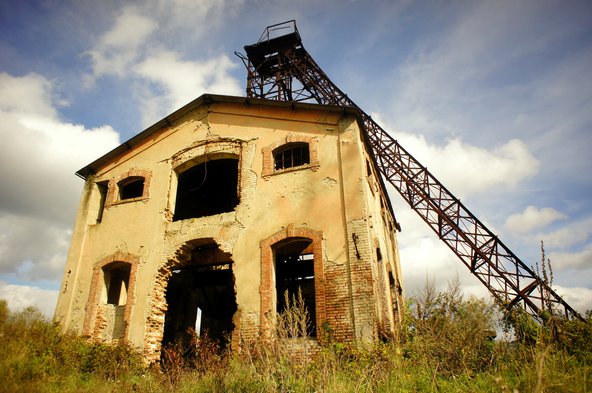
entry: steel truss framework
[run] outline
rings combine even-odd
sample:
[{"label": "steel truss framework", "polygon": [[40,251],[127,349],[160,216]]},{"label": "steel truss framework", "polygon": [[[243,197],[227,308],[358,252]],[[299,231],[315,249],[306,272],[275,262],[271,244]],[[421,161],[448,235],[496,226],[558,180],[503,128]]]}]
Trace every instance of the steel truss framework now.
[{"label": "steel truss framework", "polygon": [[[391,136],[353,102],[329,79],[304,48],[294,20],[268,27],[256,44],[245,46],[246,56],[238,53],[247,68],[247,97],[286,101],[314,101],[321,104],[354,107],[359,111],[366,140],[371,147],[374,160],[384,179],[392,185],[438,236],[488,289],[499,304],[508,309],[519,307],[541,323],[545,323],[545,310],[560,314],[569,319],[582,319],[580,315],[571,307],[530,268],[524,263],[441,183]],[[289,33],[277,35],[278,31],[282,33],[287,29]]]}]

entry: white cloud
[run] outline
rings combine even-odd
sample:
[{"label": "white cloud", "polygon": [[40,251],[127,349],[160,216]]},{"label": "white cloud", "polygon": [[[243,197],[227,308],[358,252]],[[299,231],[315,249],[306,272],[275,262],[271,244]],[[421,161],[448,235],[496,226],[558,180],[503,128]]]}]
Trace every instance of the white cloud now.
[{"label": "white cloud", "polygon": [[539,233],[532,237],[536,239],[543,240],[546,247],[551,248],[565,249],[577,245],[584,243],[592,236],[592,217],[588,216],[581,219],[571,221],[561,228],[548,233]]},{"label": "white cloud", "polygon": [[590,245],[585,249],[578,252],[552,252],[547,255],[551,261],[552,267],[556,270],[572,269],[581,270],[592,269],[592,245]]},{"label": "white cloud", "polygon": [[[459,138],[450,139],[444,145],[438,145],[428,142],[422,134],[411,134],[397,131],[393,133],[404,148],[422,164],[456,196],[461,198],[503,187],[513,187],[537,173],[539,166],[537,159],[532,155],[524,142],[517,139],[512,139],[500,146],[495,147],[489,150],[466,143]],[[380,114],[373,113],[372,117],[380,124],[386,124]],[[395,129],[386,125],[385,129]]]},{"label": "white cloud", "polygon": [[153,91],[145,88],[140,98],[144,106],[143,110],[145,123],[153,122],[194,99],[204,93],[211,93],[235,95],[240,95],[242,91],[240,86],[236,80],[230,76],[229,71],[235,66],[225,54],[202,61],[188,61],[179,59],[175,53],[168,51],[163,51],[149,57],[137,65],[134,70],[137,74],[158,88]]},{"label": "white cloud", "polygon": [[20,215],[0,213],[0,273],[26,280],[59,280],[63,272],[72,233],[71,227],[73,222],[69,225],[28,215]]},{"label": "white cloud", "polygon": [[[74,172],[117,145],[120,137],[111,127],[106,126],[88,130],[84,126],[61,121],[57,116],[53,95],[53,84],[38,74],[19,78],[4,74],[1,79],[7,83],[0,84],[0,140],[4,141],[0,146],[0,243],[0,273],[21,279],[55,281],[60,279],[68,248],[74,216],[83,185]],[[11,96],[13,89],[21,90],[19,101],[14,103],[4,98]]]},{"label": "white cloud", "polygon": [[535,174],[538,169],[538,162],[530,153],[525,143],[517,139],[513,139],[498,147],[489,150],[470,145],[457,138],[447,141],[445,145],[439,146],[428,143],[423,136],[397,133],[401,142],[424,165],[428,167],[449,189],[460,197],[466,197],[473,194],[487,191],[500,186],[515,186],[525,179]]},{"label": "white cloud", "polygon": [[112,28],[103,35],[93,49],[87,52],[91,59],[93,74],[96,78],[103,75],[113,75],[122,76],[127,72],[128,68],[137,58],[141,53],[142,46],[157,27],[157,23],[152,19],[141,14],[138,8],[134,7],[125,7],[117,18]]},{"label": "white cloud", "polygon": [[14,77],[4,72],[0,72],[0,111],[10,113],[32,113],[50,118],[56,117],[56,111],[51,104],[51,83],[40,75],[31,74],[21,77]]},{"label": "white cloud", "polygon": [[431,135],[430,139],[463,138],[481,146],[489,146],[502,140],[520,139],[540,161],[542,167],[557,174],[559,168],[571,177],[574,166],[583,170],[590,166],[590,156],[586,150],[591,138],[582,131],[590,128],[588,106],[592,82],[581,77],[592,65],[589,46],[581,41],[587,13],[579,3],[566,8],[552,2],[516,2],[512,1],[490,2],[482,1],[459,5],[453,2],[443,6],[442,14],[455,17],[444,17],[445,22],[437,33],[418,36],[404,62],[389,75],[390,88],[384,91],[392,91],[389,118],[396,119],[398,128],[410,132]]},{"label": "white cloud", "polygon": [[18,312],[27,307],[35,307],[43,314],[49,318],[53,317],[59,291],[43,289],[33,286],[9,284],[0,280],[0,299],[6,300],[9,308],[12,312]]},{"label": "white cloud", "polygon": [[[187,27],[192,29],[190,34],[196,38],[201,38],[207,31],[219,25],[226,19],[236,15],[243,5],[245,0],[173,0],[171,5],[171,0],[154,0],[155,7],[148,5],[153,13],[161,20],[165,20],[168,23],[163,23],[163,28],[176,29],[182,31],[184,35],[187,35]],[[148,1],[146,3],[150,4],[152,2]]]},{"label": "white cloud", "polygon": [[90,57],[92,70],[92,75],[87,75],[87,85],[94,83],[95,78],[105,75],[113,75],[121,78],[130,76],[130,69],[153,55],[155,48],[162,47],[172,48],[183,47],[187,44],[193,45],[197,49],[204,44],[199,42],[211,31],[222,25],[222,21],[236,14],[243,4],[243,0],[197,0],[176,0],[172,2],[160,0],[148,0],[136,5],[123,7],[118,13],[110,29],[105,32],[97,41],[93,48],[84,53]]},{"label": "white cloud", "polygon": [[141,15],[136,7],[128,7],[123,9],[121,14],[117,19],[112,29],[103,35],[100,40],[99,46],[103,48],[134,49],[141,45],[145,40],[156,28],[156,23],[151,19]]},{"label": "white cloud", "polygon": [[538,208],[529,204],[523,212],[514,214],[508,217],[505,223],[505,227],[511,231],[519,233],[527,233],[537,229],[541,229],[558,220],[563,220],[568,219],[566,215],[552,208]]},{"label": "white cloud", "polygon": [[54,219],[62,223],[66,222],[71,223],[73,215],[73,208],[80,195],[81,181],[74,176],[74,172],[90,161],[105,153],[118,144],[119,140],[118,134],[108,126],[88,130],[83,126],[62,122],[58,119],[27,113],[6,113],[0,109],[0,140],[9,141],[0,147],[0,176],[3,186],[0,190],[0,212],[5,211]]},{"label": "white cloud", "polygon": [[592,289],[588,288],[580,287],[567,287],[557,286],[553,285],[554,289],[556,293],[562,297],[572,308],[578,312],[583,316],[586,310],[592,310]]},{"label": "white cloud", "polygon": [[129,85],[134,96],[138,101],[144,127],[152,123],[204,93],[240,95],[244,92],[238,81],[230,75],[230,71],[236,66],[227,55],[200,54],[200,59],[184,59],[176,49],[192,43],[197,49],[205,45],[199,40],[219,24],[223,18],[241,6],[242,1],[193,1],[177,0],[172,4],[158,0],[151,0],[140,5],[123,8],[112,27],[99,38],[93,49],[87,52],[91,60],[92,74],[86,76],[87,87],[95,83],[97,77],[106,75],[118,77],[124,83]]}]

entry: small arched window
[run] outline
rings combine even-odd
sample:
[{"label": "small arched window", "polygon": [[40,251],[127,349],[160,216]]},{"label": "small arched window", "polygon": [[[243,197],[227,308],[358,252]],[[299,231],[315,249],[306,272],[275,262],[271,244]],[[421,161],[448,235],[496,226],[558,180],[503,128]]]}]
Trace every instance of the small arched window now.
[{"label": "small arched window", "polygon": [[145,178],[140,176],[131,176],[122,180],[118,183],[119,195],[119,200],[124,200],[138,198],[143,196],[145,183]]},{"label": "small arched window", "polygon": [[310,153],[309,144],[305,142],[295,142],[282,145],[273,151],[274,165],[274,170],[276,171],[310,164]]}]

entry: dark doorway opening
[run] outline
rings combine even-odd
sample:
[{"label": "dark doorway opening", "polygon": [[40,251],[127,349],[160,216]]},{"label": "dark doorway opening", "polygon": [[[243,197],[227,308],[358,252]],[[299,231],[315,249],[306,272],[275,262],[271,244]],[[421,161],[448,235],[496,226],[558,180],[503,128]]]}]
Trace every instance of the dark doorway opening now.
[{"label": "dark doorway opening", "polygon": [[316,337],[316,303],[314,277],[314,257],[312,249],[312,240],[301,238],[287,239],[274,248],[276,276],[277,304],[277,313],[284,313],[289,306],[286,302],[286,294],[289,299],[297,299],[300,291],[302,295],[304,306],[308,312],[310,318],[307,328],[307,334],[311,337]]},{"label": "dark doorway opening", "polygon": [[219,159],[209,160],[188,169],[178,175],[178,183],[174,217],[174,221],[186,219],[203,217],[233,211],[239,202],[238,191],[238,158],[223,158]]},{"label": "dark doorway opening", "polygon": [[191,257],[191,263],[175,270],[169,280],[166,293],[166,299],[168,307],[165,317],[163,340],[163,347],[169,344],[178,344],[189,347],[194,337],[205,337],[217,343],[222,350],[227,347],[234,326],[232,319],[237,309],[231,258],[229,254],[223,252],[214,244],[208,244],[194,248]]}]

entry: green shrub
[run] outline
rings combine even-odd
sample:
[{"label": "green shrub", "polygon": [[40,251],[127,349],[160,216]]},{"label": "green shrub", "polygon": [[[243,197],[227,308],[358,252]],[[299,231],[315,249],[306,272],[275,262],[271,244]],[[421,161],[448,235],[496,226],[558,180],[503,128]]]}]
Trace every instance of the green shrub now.
[{"label": "green shrub", "polygon": [[443,375],[458,375],[462,373],[471,374],[482,371],[492,362],[494,354],[494,346],[493,339],[495,332],[493,323],[494,307],[481,299],[474,299],[464,300],[458,282],[451,284],[446,292],[436,294],[432,284],[428,283],[418,297],[411,299],[407,315],[403,338],[403,346],[406,356],[416,361],[416,364],[429,367]]}]

